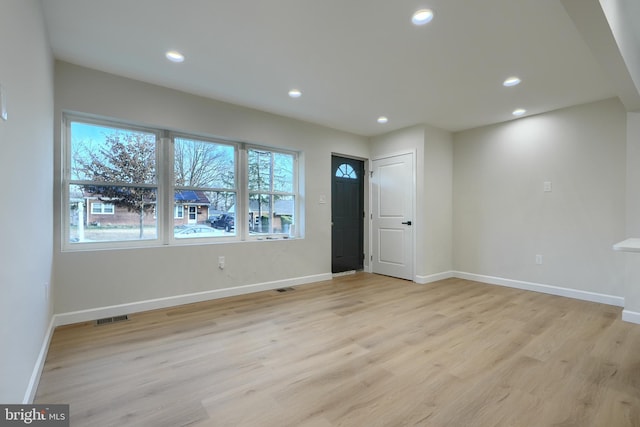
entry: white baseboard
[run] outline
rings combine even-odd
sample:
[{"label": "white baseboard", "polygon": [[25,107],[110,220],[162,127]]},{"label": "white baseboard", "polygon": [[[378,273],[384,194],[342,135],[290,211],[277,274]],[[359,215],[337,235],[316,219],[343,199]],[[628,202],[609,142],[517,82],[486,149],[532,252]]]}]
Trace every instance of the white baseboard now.
[{"label": "white baseboard", "polygon": [[624,309],[622,313],[622,320],[628,322],[634,323],[636,324],[640,324],[640,312],[636,312]]},{"label": "white baseboard", "polygon": [[616,306],[624,307],[624,298],[616,296],[585,291],[543,284],[529,282],[475,274],[463,272],[455,271],[453,277],[508,287],[538,292],[577,299],[582,300]]},{"label": "white baseboard", "polygon": [[110,306],[64,313],[54,315],[54,326],[58,326],[95,320],[110,317],[164,308],[222,298],[287,287],[302,285],[332,279],[332,273],[324,273],[315,275],[234,287],[219,289],[155,299]]},{"label": "white baseboard", "polygon": [[55,316],[52,316],[45,334],[42,345],[31,376],[27,389],[23,398],[23,404],[32,404],[35,398],[40,379],[44,366],[50,343],[55,327]]},{"label": "white baseboard", "polygon": [[454,277],[454,271],[448,271],[446,272],[438,273],[425,276],[415,275],[414,282],[418,284],[426,284]]}]

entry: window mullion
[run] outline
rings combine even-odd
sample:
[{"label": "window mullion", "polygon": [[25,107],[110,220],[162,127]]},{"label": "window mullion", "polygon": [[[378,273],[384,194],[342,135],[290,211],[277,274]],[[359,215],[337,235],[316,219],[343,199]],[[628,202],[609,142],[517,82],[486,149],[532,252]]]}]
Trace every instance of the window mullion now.
[{"label": "window mullion", "polygon": [[173,139],[169,137],[165,131],[160,139],[160,148],[158,151],[160,156],[159,163],[161,166],[159,169],[159,197],[158,206],[160,206],[158,220],[158,228],[161,235],[160,236],[163,245],[168,245],[173,237],[174,205],[174,194],[173,184],[174,180]]},{"label": "window mullion", "polygon": [[239,234],[242,241],[246,241],[249,235],[248,220],[247,214],[248,210],[249,202],[248,173],[248,156],[245,144],[236,148],[237,152],[236,179],[236,229]]},{"label": "window mullion", "polygon": [[122,187],[143,188],[147,188],[152,189],[159,188],[159,183],[154,183],[150,184],[142,183],[120,182],[93,181],[83,180],[69,180],[68,185],[89,185],[99,187]]},{"label": "window mullion", "polygon": [[275,159],[275,155],[272,151],[270,154],[270,176],[269,191],[270,202],[269,225],[269,234],[274,234],[274,223],[273,225],[274,219],[275,202],[274,191],[274,181]]}]

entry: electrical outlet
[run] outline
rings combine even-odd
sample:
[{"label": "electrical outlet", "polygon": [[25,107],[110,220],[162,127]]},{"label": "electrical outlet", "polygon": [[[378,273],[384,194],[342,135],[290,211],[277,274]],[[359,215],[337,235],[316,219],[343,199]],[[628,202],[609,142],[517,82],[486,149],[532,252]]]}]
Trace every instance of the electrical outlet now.
[{"label": "electrical outlet", "polygon": [[537,265],[542,265],[543,263],[543,256],[539,254],[537,254],[535,258],[535,261]]},{"label": "electrical outlet", "polygon": [[218,259],[218,266],[220,270],[224,269],[225,265],[225,257],[223,256],[219,256]]}]

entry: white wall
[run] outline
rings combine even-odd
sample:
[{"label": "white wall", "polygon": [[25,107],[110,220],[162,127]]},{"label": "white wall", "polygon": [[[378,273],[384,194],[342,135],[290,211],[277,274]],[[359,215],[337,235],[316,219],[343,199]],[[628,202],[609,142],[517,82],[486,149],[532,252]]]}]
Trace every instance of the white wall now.
[{"label": "white wall", "polygon": [[0,10],[0,82],[6,93],[9,121],[0,121],[0,144],[2,148],[0,159],[0,198],[2,205],[0,212],[0,365],[0,403],[22,403],[51,318],[51,305],[45,294],[44,283],[51,283],[52,259],[52,219],[49,213],[52,207],[53,109],[53,64],[44,28],[40,2],[36,0],[3,0]]},{"label": "white wall", "polygon": [[[56,173],[54,221],[55,227],[55,280],[58,285],[55,294],[55,312],[61,313],[259,283],[331,273],[331,204],[318,204],[321,194],[330,201],[331,152],[363,158],[369,158],[369,146],[366,138],[279,116],[224,103],[120,77],[62,62],[56,62],[55,77]],[[136,123],[304,151],[304,173],[303,200],[306,205],[305,238],[285,241],[253,242],[82,252],[60,252],[60,179],[59,160],[61,115],[63,110],[80,112],[115,118]],[[226,256],[226,268],[220,272],[215,261],[220,254]]]},{"label": "white wall", "polygon": [[[625,238],[636,237],[640,237],[640,113],[627,113],[627,189],[626,200],[627,204],[626,219],[626,233]],[[640,254],[636,253],[626,253],[618,255],[626,259],[627,272],[625,287],[625,310],[635,313],[633,321],[640,322]]]},{"label": "white wall", "polygon": [[425,126],[424,177],[424,203],[425,209],[421,219],[424,224],[425,253],[423,258],[425,275],[428,276],[450,271],[453,265],[453,250],[452,243],[453,221],[453,137],[451,133],[436,128]]},{"label": "white wall", "polygon": [[[626,112],[617,98],[568,108],[548,113],[454,134],[453,227],[454,267],[457,271],[556,286],[616,296],[624,296],[624,258],[611,250],[612,244],[625,238],[625,160]],[[552,192],[543,192],[544,181],[552,181]],[[535,265],[535,254],[543,254],[543,265]]]},{"label": "white wall", "polygon": [[434,275],[449,272],[452,266],[452,248],[451,244],[452,222],[452,176],[453,160],[452,137],[451,133],[426,125],[419,125],[371,138],[371,158],[375,159],[389,155],[412,151],[416,153],[416,217],[414,222],[416,241],[416,253],[415,280],[419,282],[430,281]]}]

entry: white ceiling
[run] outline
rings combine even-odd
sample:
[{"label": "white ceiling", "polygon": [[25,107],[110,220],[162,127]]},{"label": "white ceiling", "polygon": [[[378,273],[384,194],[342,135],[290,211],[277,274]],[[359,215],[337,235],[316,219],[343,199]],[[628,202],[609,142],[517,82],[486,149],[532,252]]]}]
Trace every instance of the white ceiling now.
[{"label": "white ceiling", "polygon": [[[518,107],[527,108],[527,115],[615,96],[615,91],[559,1],[552,0],[190,0],[43,0],[45,20],[55,58],[73,63],[180,90],[368,136],[421,123],[455,131],[513,119],[511,112]],[[436,18],[423,28],[411,25],[411,13],[424,6],[433,9]],[[163,54],[170,49],[180,50],[187,58],[183,64],[168,63]],[[502,80],[511,75],[519,76],[523,83],[513,88],[502,87]],[[286,94],[292,86],[304,91],[300,99],[291,99]],[[380,114],[390,118],[384,126],[375,121]]]}]

